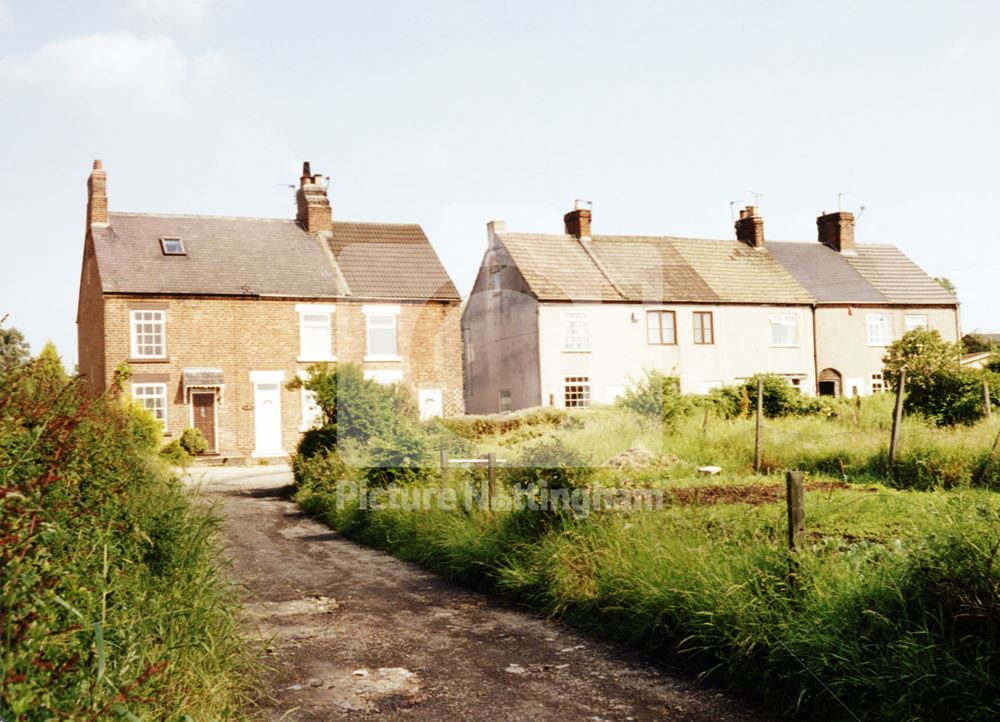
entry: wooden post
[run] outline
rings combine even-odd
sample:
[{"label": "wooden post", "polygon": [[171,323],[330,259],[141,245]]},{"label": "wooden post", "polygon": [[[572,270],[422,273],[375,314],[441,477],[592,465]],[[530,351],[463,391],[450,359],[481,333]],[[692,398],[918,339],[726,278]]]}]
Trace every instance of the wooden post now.
[{"label": "wooden post", "polygon": [[496,492],[496,454],[491,452],[487,455],[488,477],[488,498],[487,505],[488,509],[492,509],[493,500]]},{"label": "wooden post", "polygon": [[707,436],[710,409],[706,404],[704,411],[703,427],[702,430],[703,435]]},{"label": "wooden post", "polygon": [[984,467],[980,480],[980,484],[985,484],[987,483],[998,454],[1000,450],[1000,433],[998,433]]},{"label": "wooden post", "polygon": [[988,381],[984,379],[983,382],[983,396],[984,414],[987,420],[991,419],[992,415],[990,392]]},{"label": "wooden post", "polygon": [[804,518],[804,496],[803,473],[799,471],[787,471],[786,476],[786,487],[788,530],[788,542],[790,550],[794,550],[801,544],[805,529]]},{"label": "wooden post", "polygon": [[449,460],[447,449],[443,448],[440,451],[440,486],[443,490],[447,483]]},{"label": "wooden post", "polygon": [[762,435],[763,397],[763,378],[759,377],[757,383],[756,421],[755,432],[755,460],[754,469],[757,474],[761,471],[763,459]]},{"label": "wooden post", "polygon": [[903,410],[903,403],[905,391],[905,378],[906,374],[905,369],[901,369],[897,387],[894,413],[889,452],[888,462],[890,470],[894,467],[899,445],[899,436],[901,429]]}]

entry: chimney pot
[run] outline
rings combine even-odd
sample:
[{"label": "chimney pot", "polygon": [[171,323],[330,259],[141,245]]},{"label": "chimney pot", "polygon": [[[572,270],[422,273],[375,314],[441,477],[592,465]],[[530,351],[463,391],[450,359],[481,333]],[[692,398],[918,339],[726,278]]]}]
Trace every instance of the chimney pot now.
[{"label": "chimney pot", "polygon": [[855,218],[853,213],[842,211],[825,213],[817,217],[818,237],[819,242],[839,253],[851,255],[855,253]]},{"label": "chimney pot", "polygon": [[103,164],[101,160],[100,159],[96,159],[93,163],[93,169],[95,170],[99,170],[103,169]]}]

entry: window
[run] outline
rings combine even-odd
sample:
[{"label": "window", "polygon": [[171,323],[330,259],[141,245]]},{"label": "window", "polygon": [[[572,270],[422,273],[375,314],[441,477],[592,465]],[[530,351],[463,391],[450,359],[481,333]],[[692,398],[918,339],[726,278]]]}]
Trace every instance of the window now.
[{"label": "window", "polygon": [[873,373],[871,377],[871,389],[872,393],[878,393],[886,390],[886,386],[883,375],[882,373]]},{"label": "window", "polygon": [[333,360],[331,334],[331,314],[327,313],[300,312],[300,348],[299,361],[316,361]]},{"label": "window", "polygon": [[676,324],[675,313],[671,311],[657,310],[659,311],[648,311],[646,315],[647,323],[647,343],[653,345],[676,345]]},{"label": "window", "polygon": [[770,316],[770,342],[771,346],[776,346],[793,347],[798,346],[797,321],[795,314],[778,314]]},{"label": "window", "polygon": [[501,271],[497,270],[492,273],[491,281],[492,285],[492,289],[494,294],[499,294],[502,289],[502,278]]},{"label": "window", "polygon": [[562,351],[590,351],[590,313],[585,311],[567,311],[562,313],[561,319],[562,325]]},{"label": "window", "polygon": [[867,344],[870,346],[887,346],[893,341],[893,327],[891,314],[887,313],[869,313],[867,316]]},{"label": "window", "polygon": [[578,408],[590,406],[590,382],[589,377],[566,377],[564,385],[564,405],[568,408]]},{"label": "window", "polygon": [[152,383],[148,384],[132,384],[132,395],[133,399],[149,410],[165,429],[167,421],[166,412],[167,400],[166,383]]},{"label": "window", "polygon": [[165,319],[165,310],[134,310],[130,312],[131,325],[131,355],[132,359],[166,358]]},{"label": "window", "polygon": [[186,255],[186,253],[182,239],[175,237],[164,237],[160,239],[161,243],[161,248],[164,255]]},{"label": "window", "polygon": [[397,317],[400,312],[400,306],[376,305],[365,305],[362,309],[366,316],[367,328],[367,354],[364,361],[399,361],[397,342]]},{"label": "window", "polygon": [[926,314],[905,314],[905,331],[907,332],[918,329],[924,330],[928,330],[928,318]]},{"label": "window", "polygon": [[693,312],[694,330],[694,344],[707,345],[714,344],[714,335],[713,316],[712,312]]},{"label": "window", "polygon": [[499,392],[499,398],[498,407],[499,413],[508,413],[512,411],[512,400],[510,390],[504,390]]}]

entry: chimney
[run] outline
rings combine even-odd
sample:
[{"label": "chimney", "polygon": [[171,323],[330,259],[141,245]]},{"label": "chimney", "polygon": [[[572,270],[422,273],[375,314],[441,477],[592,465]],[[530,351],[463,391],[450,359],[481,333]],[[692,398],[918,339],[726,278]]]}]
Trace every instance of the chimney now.
[{"label": "chimney", "polygon": [[495,219],[487,222],[488,247],[493,249],[497,244],[497,235],[506,232],[506,224],[504,220],[499,220]]},{"label": "chimney", "polygon": [[88,230],[93,224],[107,225],[109,221],[108,216],[108,207],[106,183],[106,173],[101,160],[94,160],[93,169],[88,179],[87,226]]},{"label": "chimney", "polygon": [[737,240],[745,243],[754,248],[761,248],[765,246],[764,231],[764,221],[762,216],[758,214],[756,206],[748,205],[744,210],[740,210],[739,218],[735,223],[735,228]]},{"label": "chimney", "polygon": [[854,227],[854,213],[839,211],[832,213],[825,213],[817,218],[818,234],[819,242],[840,253],[851,255],[855,254]]},{"label": "chimney", "polygon": [[297,193],[297,215],[296,219],[306,231],[312,233],[332,230],[332,210],[328,199],[323,175],[317,174],[312,176],[309,162],[304,162],[300,182],[300,187]]},{"label": "chimney", "polygon": [[567,235],[571,235],[581,240],[590,240],[591,236],[591,202],[580,200],[576,200],[574,210],[564,215],[565,231]]}]

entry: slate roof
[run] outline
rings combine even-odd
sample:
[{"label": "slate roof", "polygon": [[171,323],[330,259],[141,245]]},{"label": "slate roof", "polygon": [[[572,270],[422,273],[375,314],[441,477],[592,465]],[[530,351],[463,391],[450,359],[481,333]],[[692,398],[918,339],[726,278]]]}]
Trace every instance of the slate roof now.
[{"label": "slate roof", "polygon": [[502,233],[497,235],[539,300],[784,304],[857,303],[912,305],[956,304],[958,300],[894,247],[885,245],[859,245],[855,256],[840,254],[819,243],[769,242],[759,250],[738,241],[663,237],[595,235],[585,244],[568,235]]},{"label": "slate roof", "polygon": [[[108,227],[93,227],[93,239],[104,293],[255,295],[308,298],[356,297],[361,298],[458,300],[458,295],[428,240],[418,226],[335,222],[328,250],[316,236],[306,233],[294,220],[128,213],[110,213]],[[161,237],[181,237],[187,255],[164,255],[160,245]]]}]

